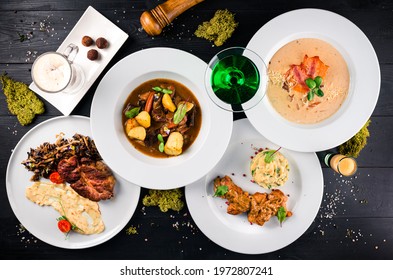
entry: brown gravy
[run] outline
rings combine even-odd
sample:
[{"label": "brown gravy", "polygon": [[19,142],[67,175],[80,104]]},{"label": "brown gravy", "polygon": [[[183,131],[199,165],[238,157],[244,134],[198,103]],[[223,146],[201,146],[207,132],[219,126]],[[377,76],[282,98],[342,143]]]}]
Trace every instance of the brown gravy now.
[{"label": "brown gravy", "polygon": [[[197,137],[201,128],[202,118],[201,108],[197,99],[194,95],[191,90],[179,82],[169,79],[158,78],[147,81],[135,88],[128,97],[123,107],[122,118],[124,132],[127,136],[125,129],[125,124],[127,120],[125,113],[131,107],[137,106],[139,101],[139,96],[144,93],[151,91],[153,87],[174,85],[175,89],[175,95],[179,96],[184,101],[194,103],[195,116],[194,121],[194,125],[190,127],[188,131],[185,132],[184,137],[183,153],[191,146]],[[172,157],[158,150],[159,143],[156,136],[153,145],[146,145],[145,141],[135,140],[127,137],[131,144],[139,151],[149,156],[160,158]],[[155,122],[151,117],[151,126],[149,129],[158,129],[164,124],[161,122]]]}]

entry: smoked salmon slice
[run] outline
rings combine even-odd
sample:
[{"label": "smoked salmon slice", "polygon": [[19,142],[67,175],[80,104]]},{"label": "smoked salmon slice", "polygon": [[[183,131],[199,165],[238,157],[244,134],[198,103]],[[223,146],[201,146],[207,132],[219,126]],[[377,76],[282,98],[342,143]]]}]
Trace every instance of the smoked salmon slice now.
[{"label": "smoked salmon slice", "polygon": [[322,77],[324,79],[329,66],[325,64],[320,60],[319,56],[310,57],[306,54],[303,60],[300,65],[292,64],[287,72],[285,73],[284,78],[285,79],[283,89],[290,89],[298,92],[305,93],[309,91],[309,89],[305,82],[308,77],[313,79],[318,76]]}]

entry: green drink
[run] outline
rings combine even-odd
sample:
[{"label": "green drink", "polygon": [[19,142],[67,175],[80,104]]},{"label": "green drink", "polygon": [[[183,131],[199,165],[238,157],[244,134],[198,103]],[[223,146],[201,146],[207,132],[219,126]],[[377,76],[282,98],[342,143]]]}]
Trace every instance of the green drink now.
[{"label": "green drink", "polygon": [[231,47],[220,52],[210,61],[205,74],[205,85],[208,95],[215,104],[225,110],[235,112],[241,112],[249,109],[257,105],[264,97],[267,77],[267,73],[266,66],[261,58],[253,51],[240,47]]},{"label": "green drink", "polygon": [[235,54],[236,55],[230,55],[223,58],[214,66],[211,78],[211,85],[214,92],[218,98],[227,103],[233,105],[237,105],[242,104],[252,99],[259,89],[260,79],[259,71],[256,66],[251,60],[244,56]]}]

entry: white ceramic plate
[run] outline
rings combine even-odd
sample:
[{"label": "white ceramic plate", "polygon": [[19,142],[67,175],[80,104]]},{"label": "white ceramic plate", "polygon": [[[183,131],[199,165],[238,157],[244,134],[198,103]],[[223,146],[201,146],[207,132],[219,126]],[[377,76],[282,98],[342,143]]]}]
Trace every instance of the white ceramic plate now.
[{"label": "white ceramic plate", "polygon": [[[79,47],[79,51],[73,62],[81,67],[85,76],[85,81],[83,85],[77,92],[69,93],[65,93],[61,92],[53,94],[43,92],[33,83],[28,87],[48,101],[64,115],[69,115],[89,89],[126,40],[128,39],[128,34],[124,32],[113,23],[93,8],[90,5],[57,50],[57,52],[63,53],[71,42]],[[103,49],[99,49],[94,45],[90,47],[86,47],[81,44],[81,38],[86,35],[91,36],[94,40],[99,37],[103,37],[107,39],[109,43],[108,48]],[[87,57],[87,52],[91,49],[96,49],[99,53],[99,59],[95,61],[90,61]]]},{"label": "white ceramic plate", "polygon": [[324,40],[334,46],[342,55],[347,63],[350,74],[350,87],[347,99],[339,110],[334,115],[322,122],[314,125],[302,125],[291,123],[279,115],[271,105],[267,97],[254,108],[246,112],[247,117],[256,129],[269,140],[288,149],[304,152],[320,151],[336,147],[350,138],[358,132],[372,114],[378,99],[380,87],[380,69],[376,54],[371,44],[363,32],[355,25],[344,17],[328,11],[315,9],[300,9],[283,14],[266,23],[253,37],[248,44],[247,47],[256,52],[268,63],[278,49],[289,42],[301,38],[316,38]]},{"label": "white ceramic plate", "polygon": [[[112,169],[129,181],[146,188],[155,189],[170,189],[180,187],[198,180],[210,171],[222,157],[229,142],[232,130],[233,120],[232,114],[219,108],[211,102],[204,89],[204,74],[207,64],[193,55],[183,51],[169,48],[151,48],[134,53],[121,60],[107,73],[98,86],[92,103],[91,114],[91,120],[92,132],[98,149],[103,158]],[[175,80],[188,87],[199,101],[202,112],[202,125],[196,140],[184,153],[176,157],[166,158],[156,158],[145,155],[134,148],[125,135],[122,124],[122,112],[125,101],[134,88],[135,88],[144,82],[156,78],[165,78]]]},{"label": "white ceramic plate", "polygon": [[65,138],[71,138],[75,133],[79,133],[83,135],[91,136],[90,124],[89,118],[80,116],[69,116],[67,117],[56,117],[43,122],[31,129],[19,142],[15,148],[11,156],[7,167],[6,180],[6,185],[9,201],[16,216],[26,229],[37,238],[51,245],[63,248],[74,249],[91,247],[102,243],[108,240],[117,234],[128,222],[131,218],[137,206],[140,195],[140,187],[133,185],[115,174],[117,182],[114,191],[115,193],[113,198],[109,200],[99,202],[100,209],[105,226],[105,230],[101,234],[86,235],[71,233],[67,239],[58,229],[56,219],[60,216],[58,212],[49,206],[41,207],[25,198],[25,189],[33,184],[30,180],[33,174],[20,163],[27,158],[27,153],[31,148],[35,148],[46,141],[52,143],[56,140],[56,135],[61,132],[65,133]]},{"label": "white ceramic plate", "polygon": [[225,200],[214,196],[213,181],[217,176],[229,175],[238,186],[252,194],[256,192],[266,192],[266,190],[251,181],[252,177],[249,170],[251,158],[255,153],[255,148],[266,148],[277,149],[278,146],[268,141],[255,130],[247,119],[242,119],[234,123],[232,138],[224,156],[214,169],[202,179],[190,185],[186,186],[185,195],[190,214],[201,231],[215,243],[231,251],[247,254],[258,254],[271,252],[289,245],[301,236],[310,226],[318,212],[323,194],[323,175],[319,161],[315,153],[301,153],[283,149],[279,150],[288,160],[290,168],[289,179],[280,189],[289,196],[287,203],[287,209],[293,212],[293,216],[286,219],[281,228],[276,217],[272,217],[264,226],[250,225],[246,214],[234,215],[227,214]]}]

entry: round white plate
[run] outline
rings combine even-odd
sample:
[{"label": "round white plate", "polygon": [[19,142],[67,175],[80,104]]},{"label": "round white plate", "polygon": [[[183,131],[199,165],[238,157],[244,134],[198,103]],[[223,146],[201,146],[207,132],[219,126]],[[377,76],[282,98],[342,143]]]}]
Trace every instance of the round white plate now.
[{"label": "round white plate", "polygon": [[233,215],[227,214],[226,200],[214,196],[213,181],[216,177],[227,175],[231,177],[235,184],[251,194],[258,192],[266,192],[266,190],[251,181],[252,177],[249,170],[251,156],[255,156],[255,148],[264,148],[277,149],[278,146],[268,141],[255,130],[247,119],[235,121],[232,137],[226,153],[214,169],[202,179],[186,187],[185,196],[190,213],[195,222],[202,232],[215,243],[231,251],[248,254],[258,254],[271,252],[282,248],[290,244],[300,237],[310,226],[318,212],[323,194],[323,175],[319,161],[315,153],[301,153],[281,148],[280,152],[288,159],[290,170],[288,181],[279,189],[289,196],[286,207],[293,212],[293,216],[286,219],[280,228],[278,220],[275,216],[262,226],[248,223],[247,214]]},{"label": "round white plate", "polygon": [[310,152],[326,150],[337,146],[346,141],[358,132],[372,114],[378,99],[380,87],[380,69],[376,54],[370,42],[363,32],[355,25],[344,17],[328,11],[316,9],[300,9],[283,14],[266,23],[253,37],[246,46],[259,54],[268,63],[277,50],[289,42],[301,38],[316,38],[324,40],[334,46],[342,55],[347,63],[351,79],[348,96],[338,112],[323,122],[313,125],[302,125],[289,122],[279,115],[271,105],[267,97],[254,108],[246,112],[247,117],[256,129],[269,140],[288,149],[303,152]]},{"label": "round white plate", "polygon": [[62,117],[53,118],[43,122],[33,128],[25,135],[22,138],[16,146],[11,156],[7,167],[6,178],[6,185],[8,197],[12,208],[16,216],[20,222],[29,232],[42,241],[54,246],[70,249],[75,249],[91,247],[102,243],[108,240],[117,234],[128,222],[131,218],[137,206],[140,195],[140,187],[134,185],[115,175],[117,181],[115,186],[113,199],[105,201],[100,201],[99,205],[103,221],[105,225],[105,229],[101,234],[85,235],[71,232],[67,239],[58,229],[56,219],[61,215],[50,206],[45,206],[41,207],[27,199],[25,195],[25,189],[33,184],[30,180],[33,174],[20,163],[27,158],[27,153],[31,148],[35,148],[45,142],[53,143],[56,139],[56,135],[62,132],[65,133],[65,138],[71,138],[75,133],[79,133],[83,135],[91,136],[90,123],[89,118],[80,116]]},{"label": "round white plate", "polygon": [[[98,149],[106,163],[116,172],[129,181],[146,188],[155,189],[170,189],[180,187],[198,180],[210,171],[222,157],[228,144],[232,130],[233,120],[232,114],[219,108],[211,102],[204,88],[204,74],[207,64],[193,55],[183,51],[169,48],[150,48],[132,54],[124,58],[109,70],[100,83],[97,89],[92,103],[91,114],[91,124],[93,136]],[[166,158],[156,158],[148,156],[136,150],[127,138],[123,129],[121,116],[124,104],[131,91],[144,82],[155,78],[165,78],[175,80],[188,87],[199,101],[202,112],[202,125],[196,140],[184,153],[176,157]]]}]

